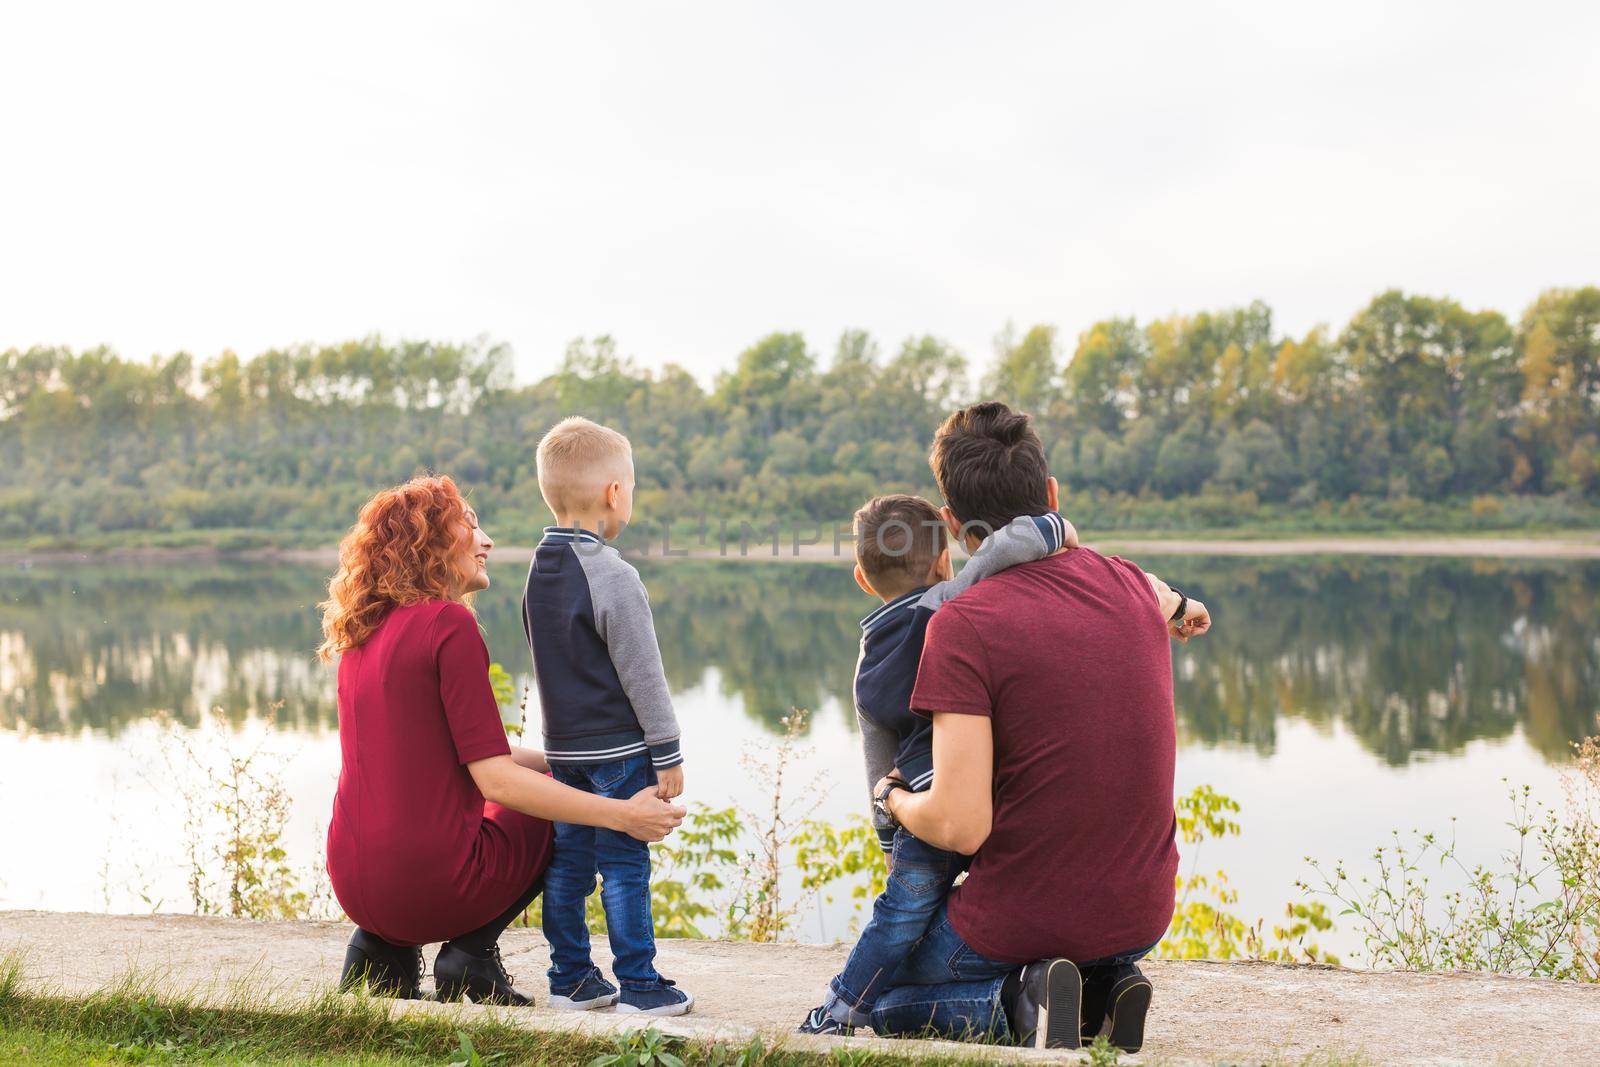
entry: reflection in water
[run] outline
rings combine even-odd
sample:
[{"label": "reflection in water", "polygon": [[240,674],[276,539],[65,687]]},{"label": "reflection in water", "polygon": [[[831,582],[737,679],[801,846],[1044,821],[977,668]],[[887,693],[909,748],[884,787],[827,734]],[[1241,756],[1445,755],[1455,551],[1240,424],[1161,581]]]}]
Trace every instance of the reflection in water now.
[{"label": "reflection in water", "polygon": [[1418,754],[1454,752],[1473,739],[1504,737],[1521,723],[1531,744],[1549,759],[1570,755],[1570,742],[1593,732],[1600,703],[1600,643],[1593,622],[1600,585],[1600,567],[1593,564],[1346,558],[1262,563],[1212,559],[1161,559],[1161,569],[1213,606],[1217,631],[1174,653],[1183,735],[1206,741],[1242,741],[1270,753],[1279,716],[1292,716],[1323,724],[1340,719],[1368,748],[1393,765],[1402,765]]},{"label": "reflection in water", "polygon": [[[1592,625],[1600,592],[1600,567],[1595,564],[1349,558],[1255,562],[1220,558],[1160,558],[1150,566],[1211,605],[1218,623],[1214,634],[1174,652],[1182,733],[1190,741],[1242,743],[1266,754],[1273,749],[1280,715],[1324,724],[1340,719],[1371,750],[1397,766],[1420,754],[1457,751],[1470,739],[1503,737],[1519,726],[1546,757],[1558,758],[1593,725],[1600,698],[1600,632]],[[313,658],[324,574],[317,566],[222,561],[187,567],[141,564],[44,566],[0,572],[0,727],[59,733],[88,728],[110,732],[161,711],[192,724],[213,704],[238,718],[268,716],[291,729],[327,730],[336,723],[332,675]],[[870,608],[841,566],[708,561],[646,562],[641,567],[651,593],[669,681],[676,692],[701,683],[710,669],[746,713],[774,729],[791,706],[822,707],[830,696],[848,706],[860,616]],[[528,664],[516,607],[522,568],[505,564],[478,603],[494,658],[520,675]]]},{"label": "reflection in water", "polygon": [[310,654],[319,633],[313,606],[321,595],[321,577],[315,568],[259,563],[207,562],[194,567],[141,564],[46,566],[0,572],[0,727],[27,726],[48,734],[90,728],[112,732],[161,711],[190,726],[210,707],[220,706],[235,718],[273,714],[286,726],[308,728],[337,722],[329,677]]}]

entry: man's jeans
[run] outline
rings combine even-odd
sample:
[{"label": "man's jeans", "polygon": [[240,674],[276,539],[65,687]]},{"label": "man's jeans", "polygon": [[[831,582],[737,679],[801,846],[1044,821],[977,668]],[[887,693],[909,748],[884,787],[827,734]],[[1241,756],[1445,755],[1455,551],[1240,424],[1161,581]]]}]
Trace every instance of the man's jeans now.
[{"label": "man's jeans", "polygon": [[[553,858],[546,874],[542,908],[544,933],[550,947],[552,965],[548,972],[552,995],[570,995],[593,970],[584,901],[594,890],[597,870],[602,879],[602,899],[617,981],[624,989],[656,989],[662,981],[653,964],[655,953],[650,893],[651,864],[647,844],[615,830],[556,822]],[[610,798],[627,798],[657,781],[649,753],[598,765],[551,765],[555,780],[592,794]]]},{"label": "man's jeans", "polygon": [[[922,1036],[930,1034],[951,1039],[1011,1043],[1012,1033],[1000,998],[1006,975],[1019,969],[1019,965],[988,959],[966,945],[950,925],[946,909],[941,907],[930,925],[927,935],[891,980],[872,1013],[872,1028],[881,1036]],[[1139,960],[1153,947],[1079,964],[1087,979],[1093,977],[1095,971]]]},{"label": "man's jeans", "polygon": [[971,861],[966,857],[928,845],[902,828],[895,833],[891,869],[884,892],[877,897],[869,923],[862,932],[843,970],[832,980],[825,1006],[837,1021],[850,1026],[869,1026],[873,1007],[895,973],[929,929],[929,925],[942,906],[956,877]]}]

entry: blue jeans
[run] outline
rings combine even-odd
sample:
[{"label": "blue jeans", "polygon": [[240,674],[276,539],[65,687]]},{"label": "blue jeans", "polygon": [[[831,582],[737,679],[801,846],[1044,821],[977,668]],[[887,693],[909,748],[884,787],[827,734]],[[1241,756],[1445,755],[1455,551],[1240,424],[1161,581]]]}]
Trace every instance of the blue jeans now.
[{"label": "blue jeans", "polygon": [[[545,879],[543,902],[543,931],[550,947],[552,965],[548,972],[551,995],[571,995],[593,969],[585,910],[586,898],[594,892],[597,871],[602,878],[602,899],[617,981],[624,989],[656,989],[662,979],[654,967],[655,948],[650,893],[651,864],[647,844],[620,832],[601,828],[556,822],[554,852]],[[623,760],[593,765],[552,764],[552,775],[562,783],[601,797],[625,799],[657,781],[648,752]]]},{"label": "blue jeans", "polygon": [[[930,1034],[951,1039],[1010,1043],[1013,1038],[1000,995],[1007,975],[1021,968],[1017,964],[991,960],[968,946],[950,925],[946,909],[941,907],[929,927],[928,933],[889,982],[891,987],[881,995],[872,1014],[871,1027],[881,1036],[924,1036]],[[1096,970],[1133,962],[1148,954],[1152,947],[1078,964],[1087,979],[1092,979]]]},{"label": "blue jeans", "polygon": [[839,1022],[852,1026],[868,1026],[873,1008],[889,981],[929,929],[929,925],[945,901],[953,881],[970,862],[970,858],[926,844],[901,827],[894,836],[891,869],[884,892],[874,902],[872,916],[855,945],[843,970],[832,980],[825,1006]]}]

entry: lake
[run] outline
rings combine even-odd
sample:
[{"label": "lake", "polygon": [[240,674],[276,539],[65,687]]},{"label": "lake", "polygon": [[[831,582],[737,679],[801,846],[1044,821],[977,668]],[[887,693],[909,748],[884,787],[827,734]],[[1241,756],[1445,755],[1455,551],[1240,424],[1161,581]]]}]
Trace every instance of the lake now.
[{"label": "lake", "polygon": [[[1393,829],[1447,829],[1453,816],[1467,857],[1490,858],[1505,842],[1506,780],[1559,803],[1560,764],[1600,711],[1600,563],[1422,559],[1145,557],[1145,566],[1209,603],[1217,625],[1212,635],[1174,649],[1181,791],[1206,782],[1243,804],[1241,839],[1205,844],[1198,866],[1225,869],[1240,891],[1242,914],[1276,918],[1306,872],[1304,856],[1360,860]],[[222,742],[277,757],[294,808],[286,844],[296,864],[317,864],[339,763],[333,673],[313,658],[325,569],[305,564],[206,559],[189,566],[163,563],[8,565],[0,582],[0,907],[111,911],[188,910],[184,793],[194,769],[174,752]],[[654,606],[665,666],[684,732],[689,801],[758,806],[771,792],[751,775],[750,758],[775,742],[792,707],[813,713],[793,782],[805,782],[818,817],[840,819],[867,806],[850,693],[861,618],[870,608],[841,564],[727,560],[641,561]],[[493,657],[526,684],[529,663],[516,608],[524,565],[492,566],[493,587],[477,601]],[[809,906],[796,932],[807,941],[843,937],[850,916],[843,900]],[[224,709],[225,729],[208,719],[209,708]]]}]

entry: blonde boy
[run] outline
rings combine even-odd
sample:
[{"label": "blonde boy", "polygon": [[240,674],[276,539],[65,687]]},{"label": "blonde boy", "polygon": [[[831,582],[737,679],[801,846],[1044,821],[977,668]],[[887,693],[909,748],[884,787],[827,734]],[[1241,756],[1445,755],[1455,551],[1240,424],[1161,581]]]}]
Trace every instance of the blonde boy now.
[{"label": "blonde boy", "polygon": [[[646,591],[635,569],[608,544],[631,521],[634,480],[631,445],[621,433],[582,418],[567,418],[550,429],[537,451],[539,485],[556,523],[545,530],[530,567],[523,603],[523,623],[532,654],[542,709],[544,743],[553,776],[564,783],[600,796],[627,798],[647,788],[670,800],[684,790],[680,734],[665,678]],[[617,1005],[617,1012],[656,1016],[681,1015],[692,1009],[693,997],[657,973],[650,902],[650,861],[647,845],[620,832],[557,822],[554,852],[544,891],[543,928],[551,950],[551,1007],[582,1011]],[[594,891],[597,871],[602,879],[602,898],[620,993],[592,963],[584,899]]]}]

